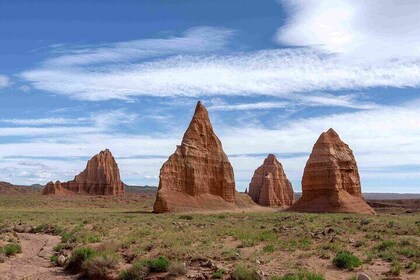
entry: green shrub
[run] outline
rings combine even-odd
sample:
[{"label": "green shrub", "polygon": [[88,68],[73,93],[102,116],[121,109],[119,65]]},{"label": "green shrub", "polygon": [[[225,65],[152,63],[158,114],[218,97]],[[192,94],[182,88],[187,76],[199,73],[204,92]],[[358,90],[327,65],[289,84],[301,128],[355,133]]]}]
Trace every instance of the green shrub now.
[{"label": "green shrub", "polygon": [[162,256],[161,256],[156,259],[145,260],[144,263],[147,268],[148,268],[150,272],[161,272],[166,271],[170,264],[170,261],[164,257]]},{"label": "green shrub", "polygon": [[109,274],[109,270],[116,268],[120,260],[118,256],[114,253],[101,253],[90,258],[83,263],[83,267],[86,271],[89,276],[94,279],[106,279]]},{"label": "green shrub", "polygon": [[395,262],[391,265],[391,269],[390,270],[391,274],[395,276],[399,276],[401,272],[401,270],[402,268],[400,263],[399,262]]},{"label": "green shrub", "polygon": [[249,268],[245,266],[241,265],[239,265],[238,267],[237,265],[232,275],[232,277],[236,280],[260,280],[261,278],[258,274],[256,270],[253,268]]},{"label": "green shrub", "polygon": [[15,255],[22,252],[22,249],[20,244],[15,243],[11,243],[6,245],[5,245],[3,249],[4,254],[6,254],[8,256]]},{"label": "green shrub", "polygon": [[220,269],[217,269],[217,271],[213,273],[212,278],[213,279],[220,279],[222,278],[225,273],[226,275],[226,270],[222,268],[218,268]]},{"label": "green shrub", "polygon": [[413,273],[416,272],[417,268],[418,270],[418,264],[415,262],[411,262],[407,264],[406,268],[407,268],[409,273]]},{"label": "green shrub", "polygon": [[336,267],[341,268],[352,269],[357,267],[361,265],[361,262],[359,258],[351,253],[347,251],[342,251],[338,253],[337,253],[336,257],[333,259],[333,263]]},{"label": "green shrub", "polygon": [[58,256],[57,255],[53,255],[50,257],[50,261],[54,263],[57,263],[58,261]]},{"label": "green shrub", "polygon": [[65,269],[73,273],[77,273],[81,271],[83,267],[84,262],[85,262],[97,254],[97,253],[94,249],[87,247],[81,247],[74,249],[71,256],[68,261]]},{"label": "green shrub", "polygon": [[60,252],[64,246],[62,245],[64,244],[58,244],[54,247],[54,251],[56,252]]},{"label": "green shrub", "polygon": [[141,280],[147,275],[148,271],[147,266],[146,268],[143,262],[137,262],[133,264],[129,269],[121,271],[119,278],[121,280]]}]

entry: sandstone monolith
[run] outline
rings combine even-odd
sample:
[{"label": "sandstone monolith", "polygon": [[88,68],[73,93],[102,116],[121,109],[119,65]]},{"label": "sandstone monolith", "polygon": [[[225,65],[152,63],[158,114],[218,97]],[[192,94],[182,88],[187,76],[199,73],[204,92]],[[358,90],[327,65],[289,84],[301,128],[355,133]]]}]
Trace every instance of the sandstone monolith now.
[{"label": "sandstone monolith", "polygon": [[194,115],[183,137],[182,143],[163,165],[160,171],[158,192],[154,207],[154,213],[204,210],[219,210],[235,208],[235,185],[233,169],[222,147],[221,142],[213,130],[206,108],[198,101]]},{"label": "sandstone monolith", "polygon": [[57,181],[56,183],[50,182],[46,185],[43,191],[43,194],[52,195],[65,195],[74,194],[97,195],[119,195],[124,193],[124,186],[121,180],[118,166],[111,152],[107,149],[106,149],[90,159],[87,164],[86,169],[75,177],[74,180],[66,182],[61,182]]},{"label": "sandstone monolith", "polygon": [[274,154],[269,154],[262,165],[256,169],[249,185],[249,194],[253,200],[255,202],[260,205],[273,207],[288,206],[292,205],[294,200],[294,195],[292,186],[286,175],[280,162],[279,162]]},{"label": "sandstone monolith", "polygon": [[357,164],[352,151],[347,144],[344,143],[333,129],[330,129],[326,132],[322,133],[314,146],[311,154],[306,164],[302,180],[302,197],[293,205],[289,209],[294,211],[311,212],[345,212],[375,214],[374,210],[364,201],[362,194],[360,180]]}]

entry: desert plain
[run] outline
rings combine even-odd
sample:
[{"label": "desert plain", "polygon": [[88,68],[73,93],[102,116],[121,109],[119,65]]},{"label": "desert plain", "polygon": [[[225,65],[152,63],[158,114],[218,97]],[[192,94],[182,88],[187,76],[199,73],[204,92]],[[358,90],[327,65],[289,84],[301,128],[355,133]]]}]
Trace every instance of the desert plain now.
[{"label": "desert plain", "polygon": [[[420,199],[388,201],[384,200],[369,201],[375,208],[377,215],[329,213],[314,214],[287,212],[277,209],[265,208],[259,211],[243,211],[208,213],[177,213],[153,214],[152,210],[157,188],[127,187],[126,194],[119,196],[42,196],[40,190],[21,193],[1,193],[0,200],[1,247],[10,244],[20,244],[22,252],[10,255],[2,254],[0,266],[0,279],[87,279],[184,279],[355,279],[361,272],[365,273],[372,279],[419,279],[420,245]],[[58,265],[58,258],[81,248],[88,254],[96,255],[73,272]],[[349,251],[360,260],[360,265],[351,269],[338,267],[333,264],[334,259],[340,251]],[[139,266],[137,272],[131,267]]]}]

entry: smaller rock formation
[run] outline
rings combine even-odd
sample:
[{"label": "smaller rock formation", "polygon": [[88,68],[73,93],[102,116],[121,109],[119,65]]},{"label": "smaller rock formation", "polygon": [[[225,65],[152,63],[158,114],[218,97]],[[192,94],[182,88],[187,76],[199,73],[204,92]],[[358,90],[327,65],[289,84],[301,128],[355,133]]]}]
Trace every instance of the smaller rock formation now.
[{"label": "smaller rock formation", "polygon": [[92,157],[88,162],[85,170],[75,177],[75,179],[71,181],[62,183],[58,180],[56,183],[50,182],[46,185],[43,191],[43,195],[67,195],[74,194],[97,195],[119,195],[124,193],[124,186],[121,181],[118,166],[111,152],[107,149]]},{"label": "smaller rock formation", "polygon": [[256,169],[249,185],[249,196],[258,204],[264,206],[276,207],[283,206],[289,206],[293,204],[294,196],[292,186],[285,173],[281,164],[273,154],[269,154],[262,165]]},{"label": "smaller rock formation", "polygon": [[206,108],[199,102],[198,102],[192,119],[183,137],[182,143],[163,165],[160,171],[158,192],[154,206],[154,213],[206,210],[219,210],[235,208],[235,185],[233,169],[229,161],[227,156],[223,150],[221,142],[214,132]]},{"label": "smaller rock formation", "polygon": [[302,180],[302,197],[293,205],[289,209],[294,211],[311,212],[345,212],[375,214],[374,210],[364,201],[362,194],[360,181],[357,164],[352,151],[347,144],[344,143],[333,129],[330,129],[326,132],[322,133],[314,146],[311,154],[306,164]]}]

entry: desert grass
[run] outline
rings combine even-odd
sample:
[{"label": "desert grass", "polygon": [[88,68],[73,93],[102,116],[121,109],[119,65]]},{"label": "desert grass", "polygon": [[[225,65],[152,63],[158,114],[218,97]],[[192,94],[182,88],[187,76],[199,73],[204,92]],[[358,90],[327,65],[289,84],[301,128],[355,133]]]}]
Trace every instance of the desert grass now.
[{"label": "desert grass", "polygon": [[[370,216],[351,214],[309,214],[278,211],[252,213],[162,214],[152,214],[153,197],[134,195],[126,195],[119,197],[56,197],[36,195],[24,196],[0,196],[0,228],[13,227],[30,228],[32,232],[45,232],[62,236],[62,243],[55,248],[57,252],[82,248],[90,248],[95,249],[98,244],[113,244],[113,252],[119,256],[118,260],[129,265],[138,264],[138,273],[144,273],[144,262],[161,258],[168,261],[166,269],[173,263],[179,263],[196,259],[210,259],[223,264],[224,268],[216,268],[213,275],[218,279],[241,268],[250,268],[264,271],[268,276],[281,277],[289,275],[299,275],[304,270],[321,276],[330,273],[344,273],[350,279],[354,272],[347,270],[336,272],[330,268],[338,253],[346,251],[360,259],[362,263],[355,268],[368,271],[378,261],[386,262],[389,275],[417,275],[420,262],[420,217],[418,213],[381,213],[376,216]],[[97,257],[93,260],[93,255],[87,258],[93,266],[109,267],[116,267],[113,258]],[[128,275],[123,279],[131,279]],[[131,272],[126,269],[127,275]]]}]

